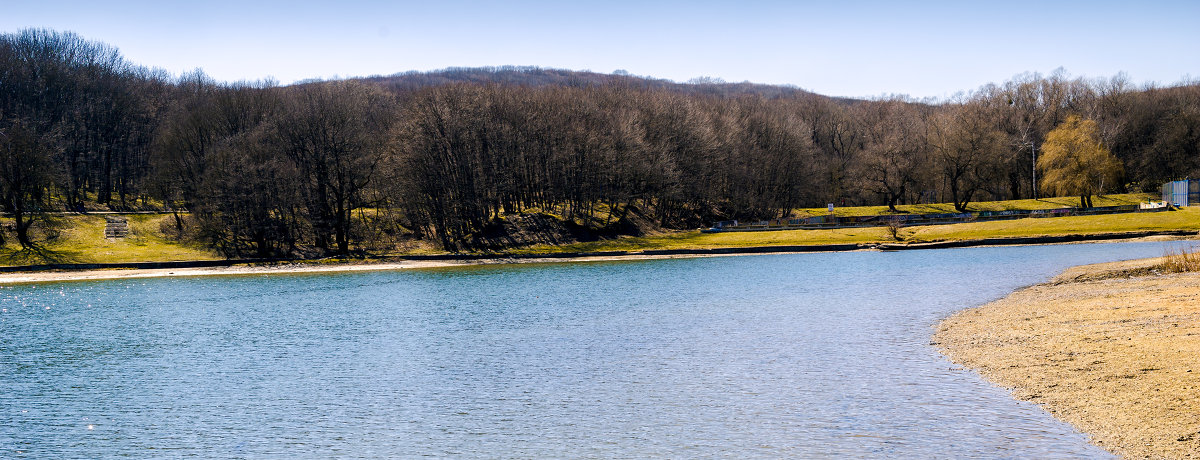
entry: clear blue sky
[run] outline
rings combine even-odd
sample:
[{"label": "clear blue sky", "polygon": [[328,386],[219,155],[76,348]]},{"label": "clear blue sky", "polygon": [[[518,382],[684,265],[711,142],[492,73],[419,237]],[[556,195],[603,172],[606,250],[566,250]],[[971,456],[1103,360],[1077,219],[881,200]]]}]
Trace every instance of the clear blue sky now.
[{"label": "clear blue sky", "polygon": [[1124,71],[1135,82],[1177,83],[1185,77],[1200,77],[1200,1],[952,2],[797,1],[793,2],[627,1],[586,2],[525,0],[504,2],[426,0],[418,2],[356,1],[110,1],[0,0],[0,33],[36,26],[68,31],[118,47],[130,62],[176,73],[201,68],[216,79],[228,81],[272,77],[284,85],[302,79],[394,74],[401,71],[480,66],[525,65],[606,72],[622,69],[634,74],[683,81],[699,76],[774,84],[789,84],[827,95],[852,97],[906,94],[916,97],[943,97],[1028,72],[1047,74],[1062,66],[1073,76],[1108,77]]}]

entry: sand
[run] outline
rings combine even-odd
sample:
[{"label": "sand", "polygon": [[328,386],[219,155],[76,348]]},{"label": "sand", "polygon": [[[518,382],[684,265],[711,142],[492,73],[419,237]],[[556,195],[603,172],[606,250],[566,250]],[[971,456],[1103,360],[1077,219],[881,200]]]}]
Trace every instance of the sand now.
[{"label": "sand", "polygon": [[1010,389],[1015,398],[1035,402],[1050,413],[1088,434],[1096,445],[1128,458],[1200,459],[1200,273],[1159,274],[1152,269],[1155,259],[1072,268],[1050,282],[1020,290],[1001,300],[956,314],[939,323],[933,342],[956,363],[976,370],[991,382]]}]

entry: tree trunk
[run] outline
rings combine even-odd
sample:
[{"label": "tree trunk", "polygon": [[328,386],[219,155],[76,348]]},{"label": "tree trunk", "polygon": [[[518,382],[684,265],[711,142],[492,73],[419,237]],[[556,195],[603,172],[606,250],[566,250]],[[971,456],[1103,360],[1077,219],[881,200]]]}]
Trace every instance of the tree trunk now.
[{"label": "tree trunk", "polygon": [[339,254],[344,255],[348,255],[349,251],[349,229],[350,225],[348,212],[339,209],[337,226],[335,234],[335,240]]},{"label": "tree trunk", "polygon": [[896,205],[900,198],[899,194],[894,194],[890,192],[887,195],[887,201],[888,207],[890,212],[897,213],[899,212]]},{"label": "tree trunk", "polygon": [[100,187],[97,196],[97,203],[108,205],[112,200],[112,191],[113,187],[111,174],[112,166],[112,153],[110,149],[105,149],[105,153],[101,155],[100,182]]},{"label": "tree trunk", "polygon": [[[1009,174],[1009,183],[1010,195],[1009,199],[1015,200],[1020,199],[1021,177],[1015,172]],[[1031,195],[1032,198],[1032,192]]]},{"label": "tree trunk", "polygon": [[968,212],[967,206],[972,200],[973,194],[977,191],[973,188],[969,188],[969,189],[963,192],[960,200],[956,193],[954,205],[957,212],[963,213]]},{"label": "tree trunk", "polygon": [[30,219],[25,214],[19,210],[14,210],[13,214],[14,219],[16,235],[19,243],[23,249],[34,247],[28,235],[28,231],[32,223],[32,219]]},{"label": "tree trunk", "polygon": [[172,206],[171,211],[174,218],[175,227],[176,229],[177,237],[182,238],[184,231],[184,222],[182,217],[180,213],[176,208]]}]

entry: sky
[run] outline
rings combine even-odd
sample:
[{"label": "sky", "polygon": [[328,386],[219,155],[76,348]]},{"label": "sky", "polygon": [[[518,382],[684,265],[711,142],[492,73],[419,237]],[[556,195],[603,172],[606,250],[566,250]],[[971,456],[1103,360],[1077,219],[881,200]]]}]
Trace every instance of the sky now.
[{"label": "sky", "polygon": [[765,1],[491,1],[194,1],[190,2],[117,0],[100,1],[0,0],[0,34],[36,27],[70,32],[117,47],[129,62],[178,74],[198,68],[219,81],[272,79],[284,85],[302,80],[393,74],[413,70],[512,65],[634,74],[683,82],[696,77],[790,85],[829,96],[874,97],[895,94],[942,99],[1029,72],[1049,74],[1062,67],[1071,77],[1107,78],[1124,72],[1132,82],[1170,85],[1200,77],[1200,1],[997,1],[993,2]]}]

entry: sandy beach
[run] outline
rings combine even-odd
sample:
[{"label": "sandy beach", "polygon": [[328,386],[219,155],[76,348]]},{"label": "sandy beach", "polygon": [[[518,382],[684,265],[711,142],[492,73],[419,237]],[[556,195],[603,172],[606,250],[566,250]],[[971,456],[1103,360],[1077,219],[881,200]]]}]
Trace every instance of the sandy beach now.
[{"label": "sandy beach", "polygon": [[1055,416],[1073,425],[1090,436],[1093,443],[1128,458],[1200,459],[1200,273],[1159,274],[1153,269],[1156,259],[1075,267],[1049,282],[1020,290],[1003,299],[953,315],[938,325],[933,341],[954,362],[977,371],[993,383],[1010,389],[1015,398],[1036,403]]}]

